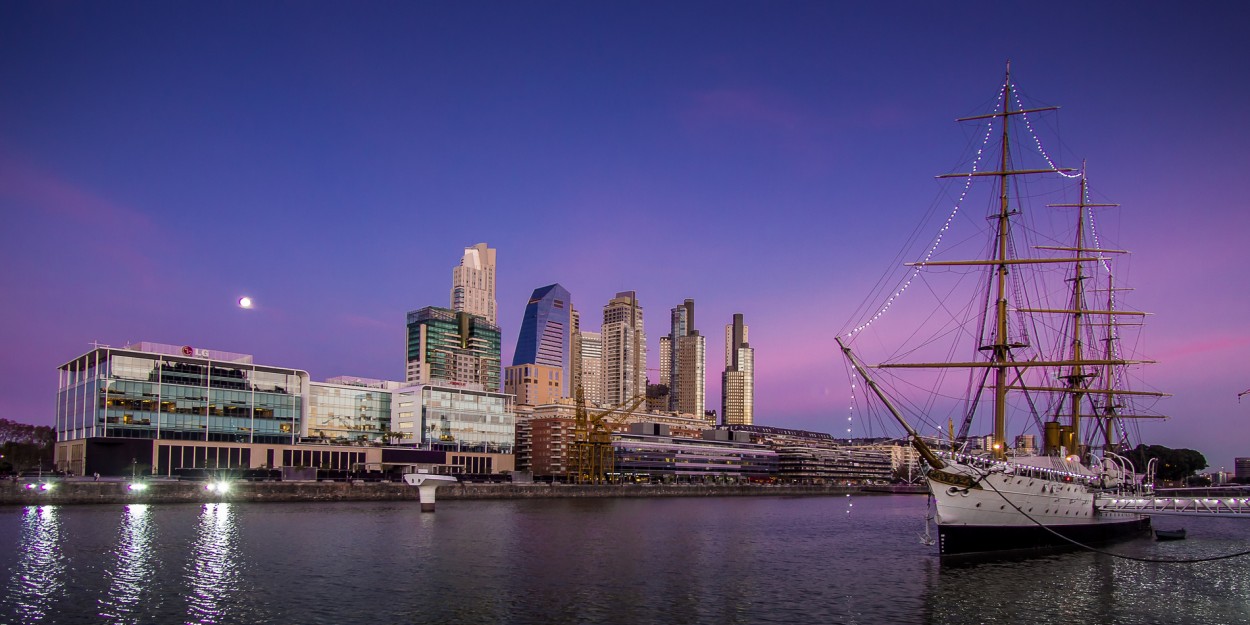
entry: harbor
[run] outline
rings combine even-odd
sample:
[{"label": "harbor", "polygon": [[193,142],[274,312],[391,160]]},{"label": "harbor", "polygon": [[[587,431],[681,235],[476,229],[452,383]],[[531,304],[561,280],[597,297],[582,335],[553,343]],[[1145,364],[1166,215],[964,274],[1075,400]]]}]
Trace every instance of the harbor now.
[{"label": "harbor", "polygon": [[[84,623],[118,623],[210,622],[220,624],[355,622],[365,615],[376,623],[803,623],[1201,623],[1228,624],[1250,621],[1250,572],[1242,559],[1196,564],[1150,564],[1081,551],[979,565],[949,564],[917,540],[927,501],[917,496],[580,498],[487,500],[453,500],[441,492],[438,512],[423,514],[413,501],[12,506],[0,507],[0,569],[7,592],[0,596],[0,610],[11,622]],[[1110,547],[1115,554],[1158,558],[1205,557],[1244,548],[1245,524],[1237,519],[1186,519],[1187,539],[1161,543],[1145,537]]]},{"label": "harbor", "polygon": [[[79,478],[67,480],[0,482],[0,506],[39,506],[52,505],[202,503],[421,501],[418,488],[401,482],[325,481],[210,482],[206,481],[154,480],[135,481],[114,479],[96,480]],[[757,485],[649,484],[573,485],[557,483],[502,484],[482,483],[451,483],[437,487],[437,500],[484,500],[507,499],[678,497],[829,496],[865,493],[864,487],[839,485]],[[219,490],[217,484],[226,484],[225,490]]]}]

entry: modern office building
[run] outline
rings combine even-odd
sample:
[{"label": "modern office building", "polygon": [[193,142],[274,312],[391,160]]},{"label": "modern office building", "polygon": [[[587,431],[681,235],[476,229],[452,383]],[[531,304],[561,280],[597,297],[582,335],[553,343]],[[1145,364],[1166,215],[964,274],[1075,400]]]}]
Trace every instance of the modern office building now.
[{"label": "modern office building", "polygon": [[763,445],[748,442],[745,438],[719,436],[725,431],[705,430],[699,438],[673,436],[667,426],[648,423],[632,424],[628,432],[613,435],[613,444],[617,471],[622,479],[634,481],[693,482],[729,481],[733,482],[770,480],[776,477],[779,465],[777,452]]},{"label": "modern office building", "polygon": [[60,444],[95,438],[124,438],[288,444],[296,442],[302,431],[304,402],[309,386],[309,373],[297,369],[257,365],[249,355],[192,347],[142,342],[119,348],[100,346],[60,367],[56,411],[56,430]]},{"label": "modern office building", "polygon": [[669,342],[671,346],[669,396],[669,409],[675,412],[703,417],[705,412],[706,374],[706,348],[705,339],[695,328],[694,303],[693,299],[686,299],[682,304],[671,310]]},{"label": "modern office building", "polygon": [[890,453],[884,450],[849,446],[832,448],[824,448],[803,446],[773,447],[778,456],[777,478],[785,482],[809,484],[889,482],[893,476]]},{"label": "modern office building", "polygon": [[646,375],[647,357],[646,336],[643,324],[643,308],[639,305],[634,291],[618,292],[603,309],[602,339],[603,343],[604,403],[610,405],[621,405],[645,393],[647,381]]},{"label": "modern office building", "polygon": [[578,331],[574,340],[576,345],[578,372],[574,379],[570,395],[575,397],[578,386],[582,389],[584,398],[589,405],[601,405],[605,402],[604,379],[603,344],[602,334],[597,332]]},{"label": "modern office building", "polygon": [[[177,475],[186,470],[234,470],[312,467],[328,471],[399,471],[414,467],[445,473],[485,473],[511,470],[514,423],[508,396],[476,387],[408,387],[399,382],[342,377],[314,383],[303,370],[254,364],[252,356],[216,350],[143,342],[120,348],[98,347],[58,368],[56,468],[74,475]],[[401,447],[393,431],[400,414],[410,434]]]},{"label": "modern office building", "polygon": [[480,384],[489,392],[500,392],[500,358],[501,340],[499,328],[482,317],[438,307],[427,307],[407,314],[407,364],[405,380],[409,383],[430,383],[441,381],[469,384]]},{"label": "modern office building", "polygon": [[390,428],[391,410],[391,396],[390,389],[399,383],[380,380],[343,376],[329,379],[324,382],[310,381],[307,410],[307,438],[338,444],[383,442]]},{"label": "modern office building", "polygon": [[754,353],[748,342],[748,326],[744,323],[742,314],[734,314],[732,322],[725,327],[725,369],[722,376],[722,423],[727,426],[742,425],[752,425],[754,421]]},{"label": "modern office building", "polygon": [[513,365],[536,364],[560,369],[562,386],[558,391],[561,396],[571,396],[563,386],[563,381],[570,379],[570,355],[572,338],[571,299],[569,292],[558,283],[534,289],[525,310],[514,353]]},{"label": "modern office building", "polygon": [[504,368],[504,393],[514,396],[516,405],[533,406],[551,403],[564,396],[565,381],[563,377],[564,371],[559,367],[537,364],[520,364]]},{"label": "modern office building", "polygon": [[456,312],[464,312],[484,318],[492,325],[497,325],[496,280],[496,250],[488,247],[487,243],[481,243],[465,249],[460,264],[453,269],[453,285],[451,291],[451,309]]},{"label": "modern office building", "polygon": [[515,437],[515,419],[509,395],[487,390],[481,384],[438,383],[408,386],[392,391],[392,429],[402,443],[434,450],[465,452],[469,451],[491,454],[512,454]]}]

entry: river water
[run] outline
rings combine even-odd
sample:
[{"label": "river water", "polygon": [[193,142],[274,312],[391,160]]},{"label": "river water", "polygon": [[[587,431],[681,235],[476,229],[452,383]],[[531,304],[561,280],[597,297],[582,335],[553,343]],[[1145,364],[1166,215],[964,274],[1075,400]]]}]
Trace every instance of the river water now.
[{"label": "river water", "polygon": [[[930,547],[919,544],[927,502],[920,496],[860,496],[482,501],[442,501],[432,515],[410,502],[0,507],[0,623],[334,623],[675,623],[1250,623],[1250,558],[1200,564],[1149,564],[1090,553],[1070,553],[1012,561],[943,565]],[[1156,527],[1188,527],[1189,540],[1165,543],[1140,540],[1113,546],[1115,551],[1137,556],[1169,558],[1207,556],[1250,548],[1250,521],[1156,518]]]}]

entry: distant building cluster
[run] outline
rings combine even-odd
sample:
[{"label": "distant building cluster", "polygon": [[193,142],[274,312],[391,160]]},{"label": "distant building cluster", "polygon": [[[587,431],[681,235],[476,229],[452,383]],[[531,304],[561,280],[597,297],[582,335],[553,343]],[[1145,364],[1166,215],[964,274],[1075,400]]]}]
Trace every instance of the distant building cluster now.
[{"label": "distant building cluster", "polygon": [[141,342],[118,348],[99,346],[60,366],[56,408],[57,468],[75,474],[178,476],[188,471],[317,470],[330,475],[386,474],[421,469],[464,475],[498,474],[519,471],[558,481],[568,478],[579,405],[601,416],[615,455],[616,479],[662,481],[755,480],[820,482],[888,479],[896,461],[888,449],[839,445],[831,436],[754,426],[754,356],[742,314],[735,314],[726,326],[720,414],[706,406],[706,337],[697,329],[694,300],[688,298],[670,310],[668,334],[660,338],[659,380],[649,380],[644,311],[635,291],[620,291],[603,306],[599,330],[587,329],[569,291],[558,283],[537,287],[527,301],[511,365],[502,367],[496,296],[496,251],[483,242],[466,249],[452,275],[449,307],[425,306],[406,314],[405,372],[401,382],[344,376],[314,382],[304,370],[255,364],[252,356],[194,347]]}]

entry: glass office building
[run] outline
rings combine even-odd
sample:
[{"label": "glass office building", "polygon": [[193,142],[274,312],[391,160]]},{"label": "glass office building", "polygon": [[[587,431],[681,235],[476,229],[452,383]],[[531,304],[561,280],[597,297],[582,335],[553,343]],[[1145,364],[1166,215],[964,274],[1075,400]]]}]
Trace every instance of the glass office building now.
[{"label": "glass office building", "polygon": [[[570,379],[571,312],[571,296],[567,290],[558,283],[534,289],[526,307],[514,354],[513,366],[533,364],[561,368],[564,381]],[[562,396],[572,396],[561,388]]]},{"label": "glass office building", "polygon": [[515,416],[511,409],[509,395],[483,390],[480,385],[419,385],[395,390],[392,397],[394,430],[402,435],[402,443],[419,445],[432,450],[455,451],[471,451],[509,454],[513,453],[515,434]]},{"label": "glass office building", "polygon": [[218,442],[292,444],[300,437],[304,399],[310,378],[305,371],[253,364],[251,356],[184,346],[140,343],[119,348],[100,346],[60,367],[55,420],[59,442],[95,438],[122,438],[213,441]]},{"label": "glass office building", "polygon": [[389,388],[397,383],[364,378],[336,377],[323,382],[311,382],[307,408],[307,438],[337,444],[382,442],[391,422],[391,392]]},{"label": "glass office building", "polygon": [[424,384],[436,381],[449,381],[483,385],[488,391],[497,392],[501,389],[501,365],[500,361],[501,339],[499,328],[481,317],[438,307],[427,307],[407,314],[407,382]]}]

